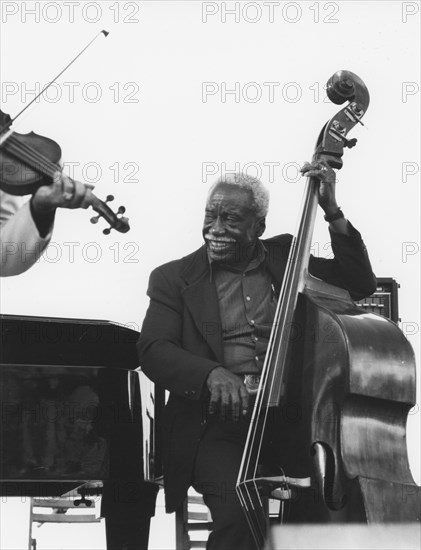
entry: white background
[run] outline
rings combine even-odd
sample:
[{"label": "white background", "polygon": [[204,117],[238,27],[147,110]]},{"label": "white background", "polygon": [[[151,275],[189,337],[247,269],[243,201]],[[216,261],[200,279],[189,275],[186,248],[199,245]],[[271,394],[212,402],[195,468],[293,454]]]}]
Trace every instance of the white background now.
[{"label": "white background", "polygon": [[[116,197],[115,205],[125,204],[132,229],[126,234],[102,235],[103,221],[91,226],[88,211],[58,211],[51,247],[37,265],[21,276],[1,280],[1,313],[113,320],[140,329],[148,302],[145,294],[150,271],[161,263],[187,254],[201,245],[201,227],[206,190],[223,169],[248,168],[250,174],[259,175],[272,192],[266,236],[295,230],[304,182],[290,163],[300,164],[311,158],[320,127],[340,109],[324,98],[323,86],[331,75],[342,68],[360,75],[370,91],[371,103],[362,125],[354,129],[351,137],[358,137],[358,147],[345,151],[343,168],[338,175],[338,202],[365,240],[376,275],[398,280],[400,324],[414,348],[419,366],[419,77],[419,3],[386,1],[308,2],[172,2],[2,2],[1,109],[13,116],[34,97],[33,90],[46,84],[101,28],[110,31],[108,38],[99,37],[93,45],[42,99],[15,123],[15,132],[31,131],[54,138],[62,147],[64,163],[75,163],[73,176],[96,185],[95,193],[101,198],[112,192]],[[420,481],[420,417],[418,404],[408,418],[408,447],[414,478]],[[317,255],[328,255],[328,231],[319,212],[312,248]],[[203,95],[203,87],[215,94]],[[224,88],[238,93],[223,94]],[[92,549],[101,547],[93,540]]]}]

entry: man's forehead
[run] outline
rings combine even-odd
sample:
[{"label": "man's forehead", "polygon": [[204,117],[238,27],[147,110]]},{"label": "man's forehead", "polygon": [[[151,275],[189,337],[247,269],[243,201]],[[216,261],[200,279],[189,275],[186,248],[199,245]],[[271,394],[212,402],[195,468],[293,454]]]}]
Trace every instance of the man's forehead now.
[{"label": "man's forehead", "polygon": [[207,204],[214,203],[228,202],[233,202],[239,205],[247,207],[252,208],[253,199],[253,195],[251,191],[236,185],[228,184],[224,183],[220,183],[215,187],[211,193],[208,198]]}]

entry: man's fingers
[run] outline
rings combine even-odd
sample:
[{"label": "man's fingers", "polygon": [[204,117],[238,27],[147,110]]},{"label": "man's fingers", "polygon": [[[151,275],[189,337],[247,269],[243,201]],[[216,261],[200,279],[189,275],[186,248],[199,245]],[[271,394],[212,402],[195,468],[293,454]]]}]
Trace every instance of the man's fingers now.
[{"label": "man's fingers", "polygon": [[235,397],[235,400],[232,401],[232,409],[231,413],[232,419],[234,422],[238,422],[240,418],[240,412],[242,408],[242,402],[240,397],[238,393]]},{"label": "man's fingers", "polygon": [[248,412],[249,402],[249,395],[245,387],[243,386],[240,390],[241,408],[241,412],[244,417]]},{"label": "man's fingers", "polygon": [[217,367],[210,372],[207,381],[207,385],[210,392],[209,409],[209,414],[215,414],[217,411],[221,420],[229,419],[235,421],[239,421],[241,416],[247,413],[248,407],[249,396],[241,378],[235,374],[231,373],[223,367]]},{"label": "man's fingers", "polygon": [[230,391],[223,390],[221,394],[220,405],[220,416],[221,420],[225,420],[232,417],[232,397]]},{"label": "man's fingers", "polygon": [[217,413],[219,409],[220,405],[220,392],[218,387],[212,389],[210,397],[209,405],[208,409],[210,414],[212,415]]},{"label": "man's fingers", "polygon": [[246,406],[240,398],[237,390],[233,388],[231,391],[223,390],[220,392],[216,390],[212,392],[209,404],[209,414],[214,414],[218,413],[219,417],[222,421],[228,420],[239,421],[240,417],[240,413]]},{"label": "man's fingers", "polygon": [[311,163],[305,162],[300,170],[301,173],[309,177],[312,176],[319,177],[319,175],[327,174],[334,175],[335,173],[333,169],[330,166],[327,161],[321,159]]},{"label": "man's fingers", "polygon": [[301,173],[305,173],[306,172],[312,168],[312,166],[309,162],[305,162],[301,168],[300,171]]}]

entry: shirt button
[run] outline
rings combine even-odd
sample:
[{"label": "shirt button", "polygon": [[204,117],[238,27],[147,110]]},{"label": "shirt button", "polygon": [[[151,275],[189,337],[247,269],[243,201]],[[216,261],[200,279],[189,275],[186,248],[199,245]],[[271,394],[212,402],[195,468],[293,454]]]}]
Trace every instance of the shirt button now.
[{"label": "shirt button", "polygon": [[251,297],[250,296],[246,296],[246,300],[249,301],[251,300]]},{"label": "shirt button", "polygon": [[253,319],[249,321],[250,326],[251,325],[254,325],[255,323],[255,322]]}]

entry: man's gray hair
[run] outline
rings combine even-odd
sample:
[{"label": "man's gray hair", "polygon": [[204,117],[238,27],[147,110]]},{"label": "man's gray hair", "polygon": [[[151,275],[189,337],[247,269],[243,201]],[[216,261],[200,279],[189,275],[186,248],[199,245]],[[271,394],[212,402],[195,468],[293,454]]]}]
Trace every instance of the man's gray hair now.
[{"label": "man's gray hair", "polygon": [[242,172],[237,173],[232,173],[226,174],[218,179],[209,189],[207,201],[208,201],[210,196],[219,184],[224,184],[235,185],[243,189],[251,191],[257,216],[264,217],[268,214],[269,200],[269,192],[268,190],[259,179],[250,176]]}]

